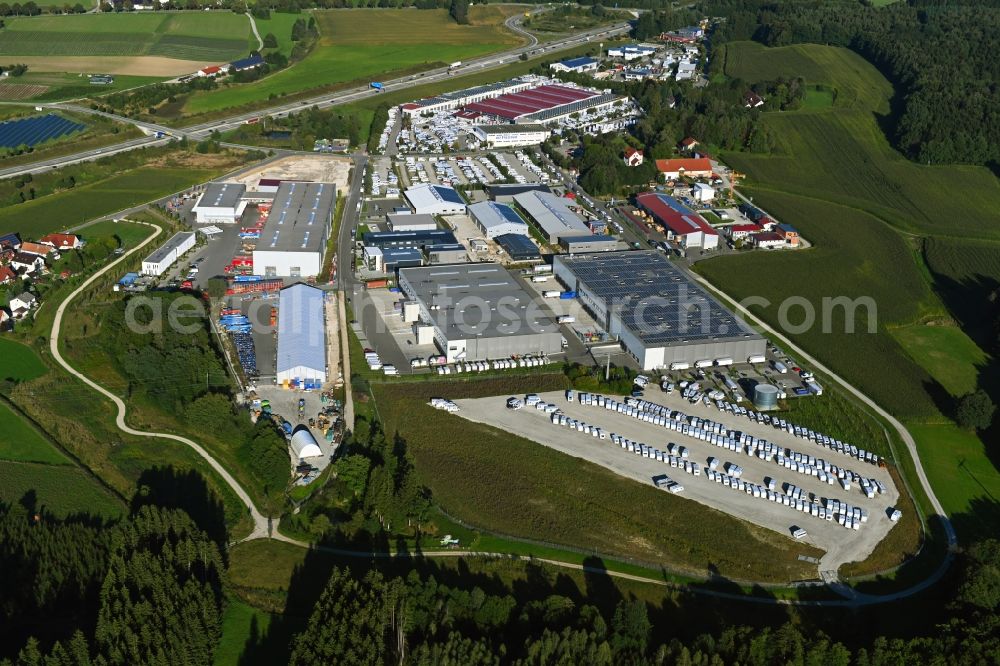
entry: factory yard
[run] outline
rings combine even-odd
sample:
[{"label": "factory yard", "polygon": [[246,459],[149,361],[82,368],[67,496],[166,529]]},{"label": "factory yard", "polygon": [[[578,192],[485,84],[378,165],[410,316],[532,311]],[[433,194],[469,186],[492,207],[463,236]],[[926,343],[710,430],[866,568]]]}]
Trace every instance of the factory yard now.
[{"label": "factory yard", "polygon": [[351,159],[347,157],[336,157],[328,155],[309,155],[305,156],[292,156],[266,163],[257,168],[246,171],[236,177],[225,181],[244,184],[250,189],[262,178],[330,183],[335,184],[339,192],[347,191],[349,184],[349,176],[352,165]]},{"label": "factory yard", "polygon": [[[778,429],[723,412],[700,403],[693,405],[677,395],[652,391],[643,399],[690,416],[723,423],[726,427],[762,439],[782,448],[821,459],[882,483],[886,492],[869,499],[855,483],[848,492],[836,481],[832,486],[816,477],[794,471],[747,454],[745,446],[739,453],[605,408],[581,405],[578,399],[568,402],[563,392],[539,393],[540,400],[556,406],[566,416],[601,428],[608,436],[604,439],[551,423],[551,415],[531,407],[515,410],[504,407],[508,396],[458,400],[458,416],[493,426],[557,450],[599,464],[623,476],[645,483],[653,483],[653,478],[664,474],[684,486],[680,498],[693,500],[791,537],[793,526],[807,531],[802,540],[826,551],[819,564],[820,572],[837,571],[844,563],[865,560],[894,525],[888,516],[899,496],[887,470],[844,455]],[[775,491],[783,496],[786,483],[799,487],[808,495],[842,501],[867,511],[868,518],[857,531],[792,508],[709,480],[708,459],[717,458],[719,474],[729,462],[742,468],[741,481],[764,486],[767,479],[775,479]],[[666,452],[669,442],[688,448],[690,461],[702,467],[698,476],[631,452],[612,442],[610,432]]]}]

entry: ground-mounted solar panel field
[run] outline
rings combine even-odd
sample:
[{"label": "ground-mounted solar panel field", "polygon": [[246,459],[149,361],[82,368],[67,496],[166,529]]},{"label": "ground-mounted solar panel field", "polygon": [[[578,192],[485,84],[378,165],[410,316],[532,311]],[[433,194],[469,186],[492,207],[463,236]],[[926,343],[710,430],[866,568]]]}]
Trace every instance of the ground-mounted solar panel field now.
[{"label": "ground-mounted solar panel field", "polygon": [[47,114],[43,116],[7,121],[0,124],[0,148],[12,148],[20,146],[35,146],[50,140],[63,137],[85,129],[85,125],[78,123],[55,114]]}]

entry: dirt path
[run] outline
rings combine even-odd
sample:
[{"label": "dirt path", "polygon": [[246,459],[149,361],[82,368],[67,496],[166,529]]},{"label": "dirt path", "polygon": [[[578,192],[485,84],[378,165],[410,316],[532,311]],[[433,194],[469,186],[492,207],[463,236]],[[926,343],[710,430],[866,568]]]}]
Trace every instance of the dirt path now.
[{"label": "dirt path", "polygon": [[254,35],[258,42],[258,51],[263,50],[264,46],[263,41],[259,33],[254,17],[247,11],[246,16],[248,17],[252,31]]}]

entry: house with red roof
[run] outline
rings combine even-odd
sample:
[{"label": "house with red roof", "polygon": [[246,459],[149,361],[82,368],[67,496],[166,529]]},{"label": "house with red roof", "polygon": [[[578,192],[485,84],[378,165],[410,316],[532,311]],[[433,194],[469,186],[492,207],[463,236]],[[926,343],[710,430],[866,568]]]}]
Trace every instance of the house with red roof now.
[{"label": "house with red roof", "polygon": [[629,167],[636,167],[642,165],[644,158],[643,151],[631,147],[627,147],[624,152],[624,157],[623,157],[625,165]]},{"label": "house with red roof", "polygon": [[14,282],[17,278],[16,274],[10,267],[6,266],[0,266],[0,285],[5,285]]},{"label": "house with red roof", "polygon": [[781,234],[774,232],[761,232],[750,235],[749,240],[754,247],[762,249],[771,249],[786,246],[785,238]]},{"label": "house with red roof", "polygon": [[740,224],[734,225],[728,228],[728,234],[731,240],[736,241],[744,239],[753,234],[759,233],[764,231],[763,227],[757,224],[752,223],[750,224]]},{"label": "house with red roof", "polygon": [[677,158],[673,159],[666,159],[656,160],[656,168],[663,175],[666,180],[675,180],[681,177],[700,178],[707,178],[712,176],[712,171],[711,160],[707,158]]},{"label": "house with red roof", "polygon": [[202,69],[198,72],[198,76],[203,77],[214,77],[219,75],[223,71],[221,66],[210,66]]},{"label": "house with red roof", "polygon": [[57,251],[49,245],[31,242],[23,242],[19,252],[40,256],[44,258],[50,257],[54,259],[58,259],[59,255]]},{"label": "house with red roof", "polygon": [[678,144],[678,148],[683,152],[690,152],[699,145],[699,141],[698,141],[692,137],[686,137]]},{"label": "house with red roof", "polygon": [[50,246],[58,250],[77,249],[81,248],[84,244],[82,239],[78,236],[74,234],[68,234],[55,233],[48,234],[39,239],[39,243]]}]

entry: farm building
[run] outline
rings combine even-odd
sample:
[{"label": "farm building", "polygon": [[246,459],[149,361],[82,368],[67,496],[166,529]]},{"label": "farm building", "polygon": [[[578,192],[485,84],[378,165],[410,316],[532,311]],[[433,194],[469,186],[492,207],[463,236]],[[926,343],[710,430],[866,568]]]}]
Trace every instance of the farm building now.
[{"label": "farm building", "polygon": [[256,273],[268,277],[311,277],[319,274],[331,227],[333,211],[336,200],[336,186],[330,183],[282,182],[253,253],[253,264]]},{"label": "farm building", "polygon": [[387,224],[390,231],[396,232],[407,231],[428,231],[438,229],[438,225],[433,215],[425,214],[395,213],[391,213],[386,215]]},{"label": "farm building", "polygon": [[754,247],[764,249],[770,249],[784,247],[786,244],[784,237],[778,233],[765,231],[749,235],[749,241]]},{"label": "farm building", "polygon": [[546,185],[534,183],[526,183],[522,184],[514,183],[492,183],[485,186],[490,199],[499,202],[510,202],[514,200],[514,196],[527,192],[538,191],[538,192],[551,193],[551,189]]},{"label": "farm building", "polygon": [[613,251],[618,249],[618,240],[611,236],[600,234],[589,234],[578,236],[565,236],[559,239],[559,244],[567,253],[583,253]]},{"label": "farm building", "polygon": [[656,160],[656,167],[666,180],[676,180],[681,177],[700,178],[707,178],[712,176],[712,169],[711,160],[707,158],[676,158],[674,159],[666,159]]},{"label": "farm building", "polygon": [[446,264],[465,263],[469,261],[468,252],[465,246],[460,243],[445,243],[425,246],[424,250],[429,265]]},{"label": "farm building", "polygon": [[599,62],[593,58],[587,57],[579,57],[550,64],[550,70],[557,72],[564,72],[583,73],[595,71],[599,68]]},{"label": "farm building", "polygon": [[493,238],[500,248],[505,252],[515,261],[531,261],[540,259],[541,255],[539,249],[532,241],[529,236],[517,234],[505,234]]},{"label": "farm building", "polygon": [[561,345],[561,334],[553,318],[536,307],[528,307],[534,299],[506,269],[494,264],[460,264],[432,267],[400,269],[398,284],[408,300],[417,302],[421,321],[433,327],[434,340],[448,361],[502,359],[517,355],[559,352]]},{"label": "farm building", "polygon": [[469,213],[476,225],[483,233],[487,239],[492,239],[499,235],[508,234],[529,235],[528,225],[513,208],[508,205],[491,201],[484,201],[469,206]]},{"label": "farm building", "polygon": [[324,318],[324,294],[320,289],[301,283],[280,290],[278,314],[276,367],[278,384],[286,388],[319,388],[326,380],[326,328]]},{"label": "farm building", "polygon": [[671,197],[656,193],[644,193],[635,198],[637,205],[648,212],[664,229],[669,239],[677,239],[684,248],[694,248],[713,249],[718,247],[718,232],[714,229],[700,216]]},{"label": "farm building", "polygon": [[454,188],[440,185],[428,184],[422,184],[417,186],[409,188],[404,191],[404,197],[415,214],[440,215],[466,214],[466,203]]},{"label": "farm building", "polygon": [[471,134],[487,148],[502,148],[538,145],[544,142],[550,133],[544,126],[537,124],[522,125],[514,124],[505,124],[501,125],[479,125],[472,127]]},{"label": "farm building", "polygon": [[232,62],[229,66],[230,70],[236,72],[244,71],[257,68],[264,64],[264,58],[258,53],[252,53],[249,57]]},{"label": "farm building", "polygon": [[458,243],[452,231],[437,229],[429,231],[379,232],[368,232],[363,235],[363,246],[368,247],[378,247],[383,249],[392,248],[414,248],[423,249],[425,246],[444,243]]},{"label": "farm building", "polygon": [[77,249],[83,247],[84,243],[80,236],[73,234],[52,233],[41,237],[39,240],[40,244],[48,245],[58,250]]},{"label": "farm building", "polygon": [[668,368],[671,363],[740,358],[765,354],[766,341],[750,329],[681,270],[656,251],[627,251],[577,255],[555,255],[553,266],[555,276],[571,290],[575,290],[580,301],[609,335],[617,338],[645,371]]},{"label": "farm building", "polygon": [[196,236],[194,232],[178,232],[163,245],[143,260],[142,265],[142,274],[155,277],[162,275],[168,268],[176,262],[179,257],[194,247]]},{"label": "farm building", "polygon": [[238,222],[242,216],[247,204],[243,197],[246,192],[246,185],[233,183],[209,183],[192,210],[196,216],[197,224],[232,224]]},{"label": "farm building", "polygon": [[557,243],[562,236],[589,234],[590,231],[582,219],[570,209],[567,199],[548,193],[532,191],[514,196],[514,200],[536,225],[540,227],[550,243]]}]

